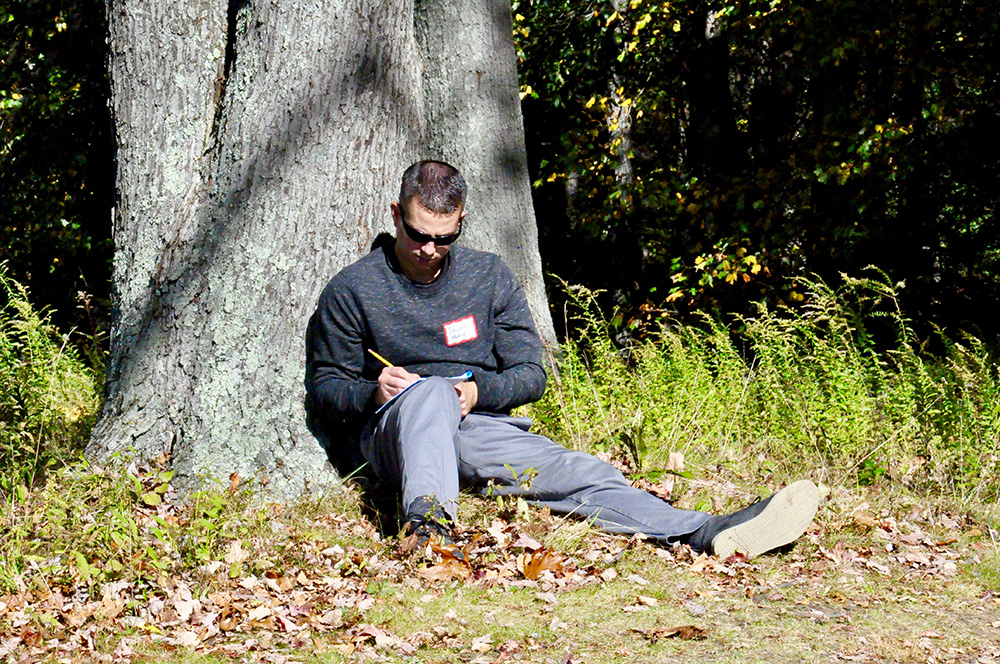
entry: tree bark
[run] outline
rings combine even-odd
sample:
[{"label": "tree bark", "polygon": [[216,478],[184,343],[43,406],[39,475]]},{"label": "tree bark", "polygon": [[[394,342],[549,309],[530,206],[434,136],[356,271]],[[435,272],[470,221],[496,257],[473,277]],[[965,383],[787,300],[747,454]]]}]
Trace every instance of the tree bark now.
[{"label": "tree bark", "polygon": [[541,266],[527,164],[522,114],[519,100],[510,0],[415,0],[416,34],[424,64],[423,83],[427,156],[443,159],[461,169],[469,185],[468,216],[462,233],[467,233],[469,245],[501,255],[523,284],[542,337],[551,346],[555,346],[555,336],[541,275]]},{"label": "tree bark", "polygon": [[259,477],[273,493],[286,497],[336,480],[322,449],[306,428],[303,404],[304,333],[319,292],[332,275],[367,252],[374,236],[392,227],[389,211],[403,168],[422,156],[425,108],[410,0],[304,0],[278,3],[259,0],[109,0],[112,100],[117,129],[119,202],[115,224],[114,311],[105,403],[87,451],[96,459],[168,456],[180,487],[195,487],[203,477]]}]

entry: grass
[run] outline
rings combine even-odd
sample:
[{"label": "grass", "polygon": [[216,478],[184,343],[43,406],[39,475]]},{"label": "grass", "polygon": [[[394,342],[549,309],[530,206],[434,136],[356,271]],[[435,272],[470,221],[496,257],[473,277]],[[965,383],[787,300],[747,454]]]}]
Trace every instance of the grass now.
[{"label": "grass", "polygon": [[[944,356],[925,353],[896,304],[897,285],[874,279],[849,279],[839,292],[815,281],[802,284],[808,294],[805,306],[775,312],[760,307],[755,315],[744,319],[739,337],[707,317],[701,325],[665,325],[622,349],[613,344],[607,319],[596,306],[596,294],[580,287],[573,289],[574,316],[580,335],[563,346],[563,368],[541,403],[528,409],[548,436],[585,451],[619,451],[632,458],[638,470],[656,475],[664,470],[670,453],[680,452],[697,475],[725,478],[753,488],[761,478],[791,479],[802,474],[829,484],[869,484],[886,477],[929,493],[952,495],[970,504],[996,501],[1000,493],[1000,388],[995,352],[980,340],[964,335],[959,341],[940,336]],[[895,344],[876,345],[868,330],[873,324],[894,334]]]},{"label": "grass", "polygon": [[70,341],[70,335],[61,335],[49,321],[46,312],[39,312],[31,305],[26,289],[7,276],[5,266],[0,262],[0,498],[33,485],[51,468],[75,456],[82,446],[93,424],[99,404],[103,368],[96,356],[80,352]]},{"label": "grass", "polygon": [[[136,662],[206,661],[414,662],[495,661],[557,662],[696,661],[827,661],[831,658],[904,662],[948,658],[961,651],[969,662],[998,656],[995,625],[1000,603],[996,572],[999,551],[989,529],[999,516],[994,505],[977,517],[961,512],[955,500],[909,501],[883,486],[832,489],[808,534],[791,550],[746,564],[694,559],[689,552],[601,533],[575,523],[560,529],[560,519],[541,510],[511,513],[512,527],[572,560],[574,573],[544,574],[534,581],[515,574],[503,582],[480,578],[435,582],[420,576],[430,563],[400,553],[394,540],[383,540],[362,515],[360,495],[348,488],[292,504],[269,504],[236,487],[216,486],[183,500],[166,489],[157,505],[142,497],[163,487],[163,469],[142,466],[129,475],[62,470],[5,524],[5,536],[18,532],[24,564],[12,585],[0,593],[0,635],[37,630],[40,648],[54,660],[85,661],[120,650],[123,639]],[[459,510],[466,538],[487,543],[470,557],[480,573],[511,562],[523,549],[494,545],[483,528],[500,517],[497,503],[464,495]],[[182,597],[181,587],[202,604],[187,620],[150,615],[154,603],[169,608]],[[289,612],[300,631],[287,632],[271,619],[253,621],[248,616],[262,607]],[[669,628],[692,624],[705,631],[705,639],[689,641],[657,636]],[[184,634],[203,634],[204,615],[212,626],[236,616],[227,630],[183,646]],[[705,481],[679,501],[683,508],[701,492],[724,497],[727,486]],[[341,611],[337,629],[323,629],[316,620],[332,610]],[[365,635],[371,625],[388,637],[384,645]],[[122,614],[110,620],[101,614],[120,601]],[[94,645],[72,645],[80,632],[91,635]],[[410,655],[399,650],[399,642],[410,643]]]},{"label": "grass", "polygon": [[[517,505],[463,495],[458,509],[473,568],[468,580],[434,574],[443,562],[404,554],[366,519],[363,498],[350,486],[288,504],[270,503],[234,479],[182,497],[173,492],[170,470],[153,462],[112,470],[62,463],[80,444],[97,399],[82,377],[95,375],[91,365],[28,307],[25,292],[7,280],[4,315],[6,374],[26,383],[6,389],[20,409],[6,423],[7,478],[0,524],[0,661],[17,661],[25,654],[47,661],[247,662],[547,662],[1000,661],[1000,556],[997,497],[997,380],[995,358],[977,339],[943,340],[944,356],[925,354],[894,305],[895,286],[877,280],[849,280],[840,292],[812,283],[806,308],[758,313],[743,322],[743,338],[753,340],[751,356],[728,331],[708,318],[699,326],[667,326],[624,349],[615,345],[589,291],[575,290],[581,334],[563,348],[564,365],[542,402],[527,409],[543,432],[574,447],[605,454],[641,482],[672,486],[671,499],[678,507],[728,511],[803,475],[823,483],[823,505],[806,535],[792,549],[746,563],[694,558],[689,551],[605,534],[581,522]],[[516,543],[523,534],[564,562],[532,579],[517,564],[538,552]],[[872,322],[892,330],[895,345],[876,346],[866,330]],[[689,625],[704,630],[704,639],[669,637],[670,629]],[[666,470],[671,453],[684,453],[685,467]],[[74,400],[86,414],[70,422]]]}]

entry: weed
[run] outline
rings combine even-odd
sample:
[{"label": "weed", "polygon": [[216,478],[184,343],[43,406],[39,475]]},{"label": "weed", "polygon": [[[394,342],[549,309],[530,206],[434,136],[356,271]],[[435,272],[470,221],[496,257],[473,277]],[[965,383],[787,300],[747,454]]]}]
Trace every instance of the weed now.
[{"label": "weed", "polygon": [[[563,365],[543,400],[528,409],[543,433],[576,449],[619,451],[641,471],[652,475],[664,467],[670,452],[682,452],[697,477],[719,473],[726,479],[753,483],[755,477],[785,480],[804,475],[827,482],[869,484],[892,478],[914,489],[941,490],[969,501],[986,501],[1000,496],[1000,390],[995,353],[981,341],[967,335],[955,340],[940,336],[946,351],[942,357],[924,353],[896,302],[899,285],[879,274],[867,279],[846,278],[838,291],[816,280],[802,280],[806,305],[772,311],[762,306],[742,323],[738,338],[716,320],[706,316],[697,326],[668,324],[621,349],[613,342],[610,324],[597,305],[596,293],[581,287],[569,287],[569,310],[580,332],[563,346]],[[875,322],[896,340],[888,346],[875,344],[870,325]]]},{"label": "weed", "polygon": [[5,266],[0,263],[0,495],[8,499],[25,498],[25,488],[33,485],[53,466],[74,456],[82,448],[97,412],[103,369],[95,355],[89,363],[69,341],[69,335],[61,335],[49,321],[48,313],[38,311],[31,305],[25,288],[7,276]]}]

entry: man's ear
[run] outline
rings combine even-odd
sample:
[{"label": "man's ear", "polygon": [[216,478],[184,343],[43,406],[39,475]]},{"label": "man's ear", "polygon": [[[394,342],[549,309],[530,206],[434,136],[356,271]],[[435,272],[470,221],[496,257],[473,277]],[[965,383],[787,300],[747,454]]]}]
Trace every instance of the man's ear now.
[{"label": "man's ear", "polygon": [[393,221],[394,228],[397,234],[401,231],[401,221],[403,216],[400,205],[396,202],[392,202],[390,205]]}]

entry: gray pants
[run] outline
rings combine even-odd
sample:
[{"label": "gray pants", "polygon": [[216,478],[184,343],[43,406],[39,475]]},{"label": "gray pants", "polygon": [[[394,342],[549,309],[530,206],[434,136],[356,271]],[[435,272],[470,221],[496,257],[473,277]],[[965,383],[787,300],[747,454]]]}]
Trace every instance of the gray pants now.
[{"label": "gray pants", "polygon": [[[626,534],[643,533],[659,540],[671,540],[692,532],[710,517],[704,513],[677,509],[651,494],[632,487],[617,469],[586,453],[572,451],[544,437],[528,432],[529,419],[474,413],[461,419],[459,399],[453,386],[443,379],[431,378],[409,389],[365,429],[361,442],[362,453],[378,477],[389,485],[401,487],[405,507],[421,496],[434,496],[454,519],[460,485],[482,486],[493,479],[495,494],[518,495],[555,511],[585,516],[607,531]],[[528,480],[531,468],[538,474]]]}]

